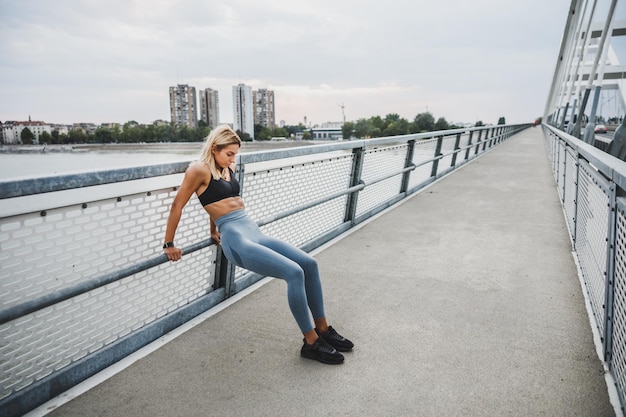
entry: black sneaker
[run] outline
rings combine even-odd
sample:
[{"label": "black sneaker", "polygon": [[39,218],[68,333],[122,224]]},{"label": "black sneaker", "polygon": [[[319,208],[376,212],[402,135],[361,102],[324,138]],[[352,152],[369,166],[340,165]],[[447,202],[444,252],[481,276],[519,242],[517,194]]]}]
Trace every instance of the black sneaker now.
[{"label": "black sneaker", "polygon": [[307,344],[305,339],[302,349],[301,347],[301,356],[305,358],[317,360],[319,362],[327,364],[339,364],[343,363],[344,359],[343,355],[325,341],[323,338],[319,337],[312,345]]},{"label": "black sneaker", "polygon": [[341,352],[346,352],[352,350],[354,344],[349,340],[340,335],[330,326],[329,326],[327,331],[323,333],[320,332],[316,329],[317,334],[338,351]]}]

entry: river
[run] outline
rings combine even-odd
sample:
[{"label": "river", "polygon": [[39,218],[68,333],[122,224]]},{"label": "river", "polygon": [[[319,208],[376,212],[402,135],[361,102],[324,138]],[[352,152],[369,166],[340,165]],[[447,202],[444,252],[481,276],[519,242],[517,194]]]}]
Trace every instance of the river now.
[{"label": "river", "polygon": [[[174,162],[185,162],[197,159],[201,152],[203,143],[190,143],[149,144],[135,145],[90,145],[28,146],[0,147],[0,181],[31,177],[70,174],[110,169],[140,166]],[[327,142],[305,141],[286,141],[282,142],[263,142],[243,143],[241,153],[270,149],[274,150],[287,147],[312,145]]]}]

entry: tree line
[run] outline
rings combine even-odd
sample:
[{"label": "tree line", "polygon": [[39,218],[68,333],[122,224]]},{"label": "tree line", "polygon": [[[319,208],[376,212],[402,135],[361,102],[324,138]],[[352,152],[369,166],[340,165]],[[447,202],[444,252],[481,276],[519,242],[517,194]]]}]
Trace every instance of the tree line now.
[{"label": "tree line", "polygon": [[[122,126],[111,128],[100,126],[92,132],[86,132],[81,129],[70,130],[67,134],[56,131],[40,133],[39,144],[71,144],[94,143],[148,143],[171,142],[203,142],[210,132],[210,128],[201,120],[197,129],[171,124],[155,125],[141,125],[133,121],[129,121]],[[444,117],[435,118],[430,112],[418,113],[411,122],[395,113],[387,115],[383,118],[379,116],[374,116],[344,123],[342,127],[342,136],[347,139],[353,138],[358,139],[401,135],[451,129],[461,127],[448,123]],[[255,140],[269,140],[276,137],[285,138],[292,138],[300,131],[304,140],[310,139],[311,135],[306,126],[301,124],[272,128],[254,125]],[[23,144],[34,144],[35,135],[26,126],[21,133],[21,140]],[[249,134],[237,131],[243,141],[253,140]],[[505,118],[501,116],[497,124],[505,124]],[[482,121],[478,121],[474,126],[483,126]]]},{"label": "tree line", "polygon": [[[379,116],[374,116],[367,119],[362,118],[354,122],[345,122],[342,128],[342,133],[344,138],[354,138],[359,139],[402,135],[460,128],[462,126],[457,126],[448,122],[443,116],[436,119],[430,112],[424,112],[416,115],[412,121],[406,119],[401,117],[395,113],[389,114],[383,118]],[[498,124],[506,124],[504,117],[500,117]],[[484,125],[482,121],[475,122],[476,127]]]}]

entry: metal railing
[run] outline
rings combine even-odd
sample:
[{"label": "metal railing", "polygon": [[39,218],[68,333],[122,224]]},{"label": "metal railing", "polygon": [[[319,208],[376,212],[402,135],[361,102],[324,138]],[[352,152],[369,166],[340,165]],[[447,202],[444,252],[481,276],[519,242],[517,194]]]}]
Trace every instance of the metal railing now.
[{"label": "metal railing", "polygon": [[[209,235],[209,220],[201,205],[191,202],[185,207],[175,240],[184,253],[183,261],[170,264],[160,248],[169,209],[187,164],[177,163],[91,173],[0,182],[0,415],[21,415],[112,364],[263,278],[229,263]],[[524,124],[463,129],[239,154],[237,174],[248,213],[266,233],[311,251],[480,155],[530,125]]]},{"label": "metal railing", "polygon": [[614,379],[622,406],[626,394],[626,163],[593,146],[544,123],[543,127],[547,148],[577,260],[585,291],[593,313],[593,319],[602,341],[604,360]]}]

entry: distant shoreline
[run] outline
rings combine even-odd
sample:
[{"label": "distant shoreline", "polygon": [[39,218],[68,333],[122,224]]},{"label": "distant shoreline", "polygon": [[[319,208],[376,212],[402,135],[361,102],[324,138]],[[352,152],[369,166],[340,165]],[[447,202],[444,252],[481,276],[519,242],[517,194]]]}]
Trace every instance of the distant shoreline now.
[{"label": "distant shoreline", "polygon": [[[82,144],[26,145],[0,145],[0,154],[34,154],[57,153],[103,152],[110,152],[114,153],[125,152],[171,152],[175,151],[187,153],[200,153],[204,142],[163,142],[161,143],[144,143],[140,144],[132,143],[96,144]],[[243,142],[242,151],[251,151],[277,149],[312,145],[332,142],[330,141],[307,141],[303,140],[297,141],[290,140],[288,141],[265,141]]]}]

